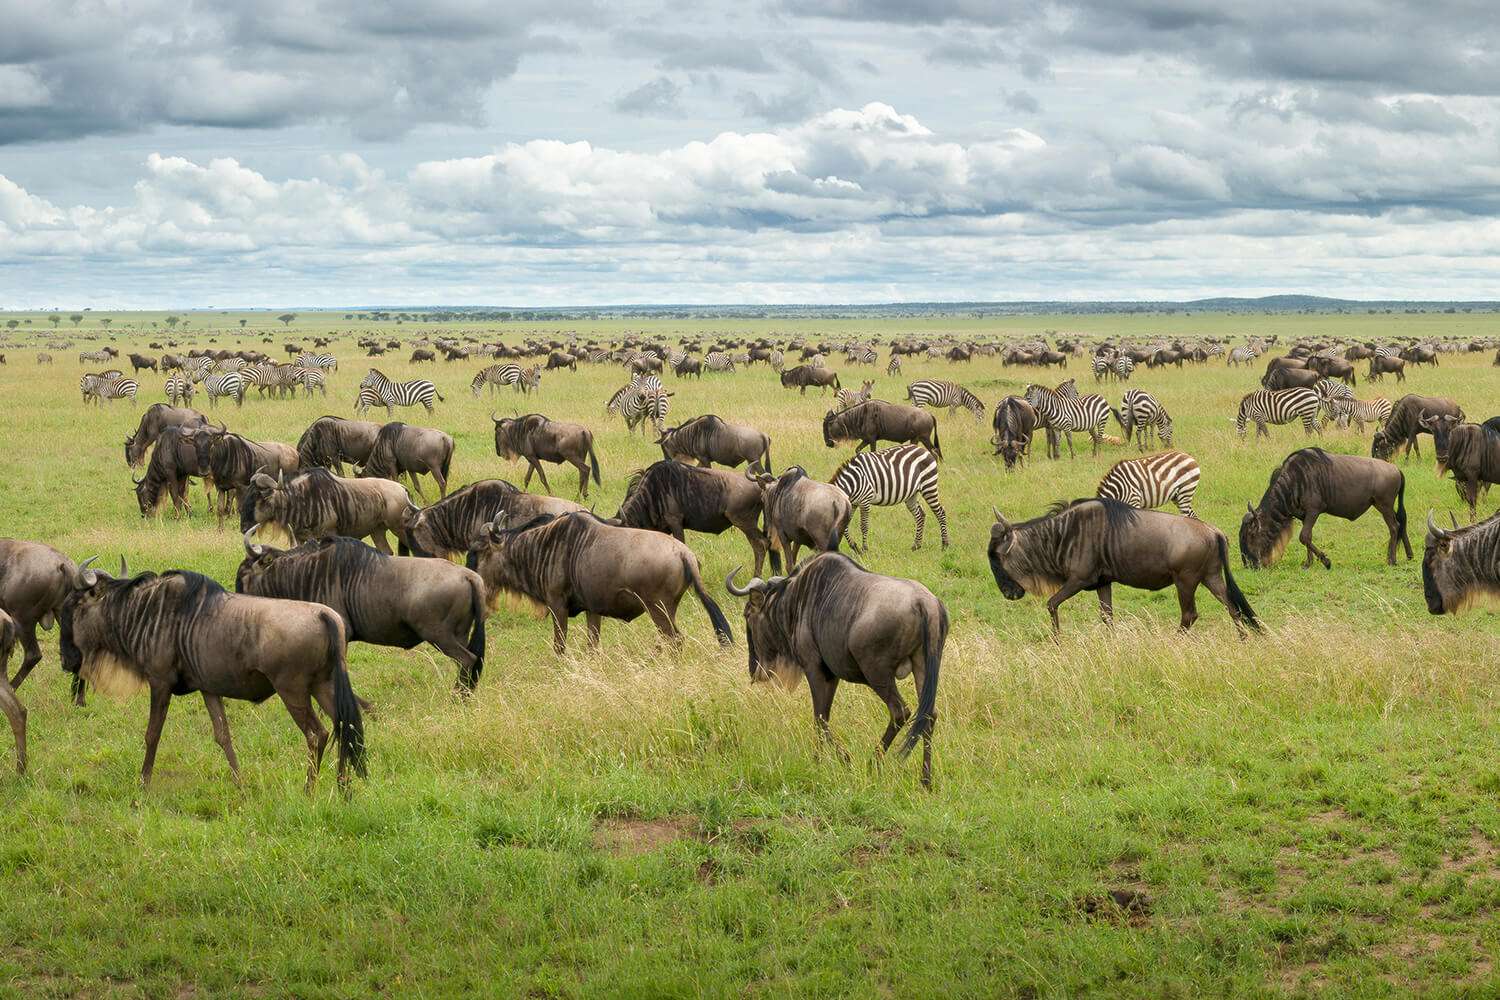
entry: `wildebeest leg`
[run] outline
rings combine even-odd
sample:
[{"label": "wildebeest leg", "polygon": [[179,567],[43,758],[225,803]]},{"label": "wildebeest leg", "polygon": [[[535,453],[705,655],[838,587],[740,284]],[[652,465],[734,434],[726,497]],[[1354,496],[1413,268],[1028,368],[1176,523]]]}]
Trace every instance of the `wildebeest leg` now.
[{"label": "wildebeest leg", "polygon": [[846,763],[849,758],[848,752],[833,738],[829,724],[831,708],[840,678],[830,672],[820,660],[815,668],[805,671],[811,695],[815,722],[818,732],[820,746],[825,745],[832,747]]},{"label": "wildebeest leg", "polygon": [[202,695],[205,706],[211,720],[215,739],[224,751],[234,782],[239,785],[240,779],[237,758],[233,747],[223,703],[219,696],[203,691]]},{"label": "wildebeest leg", "polygon": [[15,695],[14,691],[5,678],[10,653],[8,649],[0,660],[0,708],[8,718],[15,738],[17,759],[16,764],[17,773],[24,775],[27,763],[26,744],[26,711]]},{"label": "wildebeest leg", "polygon": [[589,647],[596,650],[599,646],[602,615],[589,611],[586,615],[586,630]]},{"label": "wildebeest leg", "polygon": [[142,786],[149,785],[154,766],[154,762],[160,737],[171,699],[171,688],[158,685],[151,688],[150,701],[150,711],[147,730],[145,736],[145,755],[141,775]]},{"label": "wildebeest leg", "polygon": [[566,608],[549,604],[548,609],[553,622],[554,630],[554,639],[553,644],[555,654],[561,656],[566,650],[566,643],[568,623]]},{"label": "wildebeest leg", "polygon": [[533,469],[539,477],[542,484],[548,495],[553,495],[543,467],[535,458],[528,457],[529,468],[526,480],[528,483]]},{"label": "wildebeest leg", "polygon": [[588,468],[587,463],[580,459],[572,463],[579,469],[579,488],[578,492],[582,499],[588,500]]},{"label": "wildebeest leg", "polygon": [[759,576],[770,547],[769,539],[752,520],[749,524],[742,524],[738,526],[751,546],[754,560],[755,574]]},{"label": "wildebeest leg", "polygon": [[420,483],[420,474],[414,470],[410,474],[410,479],[413,489],[424,506],[428,502]]},{"label": "wildebeest leg", "polygon": [[920,550],[922,544],[925,521],[925,514],[917,500],[914,493],[906,499],[905,504],[915,521],[915,537],[912,551]]},{"label": "wildebeest leg", "polygon": [[[1396,555],[1398,544],[1402,539],[1400,528],[1395,515],[1393,506],[1389,501],[1375,500],[1374,505],[1381,515],[1388,529],[1389,535],[1387,559],[1387,563],[1392,566],[1396,565]],[[1409,561],[1412,557],[1408,540],[1407,545],[1407,555]]]},{"label": "wildebeest leg", "polygon": [[[36,622],[31,622],[19,630],[19,638],[24,653],[22,662],[14,678],[9,681],[10,685],[18,689],[29,674],[42,658],[36,634]],[[0,664],[0,680],[5,676],[5,664]]]},{"label": "wildebeest leg", "polygon": [[890,716],[889,724],[881,740],[881,753],[887,752],[896,735],[908,722],[911,714],[900,694],[893,673],[882,682],[871,684],[872,689],[887,706]]},{"label": "wildebeest leg", "polygon": [[675,622],[675,607],[670,608],[657,604],[646,605],[647,613],[663,637],[676,645],[680,645],[682,638]]},{"label": "wildebeest leg", "polygon": [[1319,511],[1309,511],[1303,515],[1303,526],[1298,538],[1307,550],[1307,554],[1303,569],[1309,568],[1315,556],[1322,562],[1326,569],[1331,569],[1331,563],[1326,554],[1317,548],[1312,541],[1313,527],[1319,515]]},{"label": "wildebeest leg", "polygon": [[1107,583],[1100,586],[1096,591],[1102,620],[1108,625],[1113,625],[1112,591],[1112,585]]},{"label": "wildebeest leg", "polygon": [[369,536],[375,547],[381,552],[386,555],[393,555],[387,538],[385,529],[381,527],[371,532]]},{"label": "wildebeest leg", "polygon": [[[305,790],[309,795],[313,791],[321,765],[321,758],[327,743],[328,735],[312,708],[309,690],[305,687],[278,689],[278,693],[292,718],[303,734],[309,751],[309,761]],[[328,702],[332,703],[332,692],[330,687]]]},{"label": "wildebeest leg", "polygon": [[[1176,581],[1176,587],[1178,595],[1181,614],[1180,629],[1185,632],[1189,630],[1198,617],[1195,598],[1197,586],[1197,582],[1185,577],[1179,577]],[[1227,594],[1223,596],[1214,593],[1228,608]],[[1216,577],[1209,577],[1203,582],[1207,583],[1210,579],[1220,583],[1222,590],[1222,582]],[[1209,583],[1210,591],[1214,590],[1213,584]]]},{"label": "wildebeest leg", "polygon": [[1084,589],[1085,581],[1077,579],[1069,579],[1048,599],[1047,606],[1051,619],[1054,636],[1060,633],[1060,625],[1058,609],[1061,604]]},{"label": "wildebeest leg", "polygon": [[798,550],[800,546],[799,542],[792,540],[786,543],[785,549],[787,564],[787,573],[789,574],[795,569]]}]

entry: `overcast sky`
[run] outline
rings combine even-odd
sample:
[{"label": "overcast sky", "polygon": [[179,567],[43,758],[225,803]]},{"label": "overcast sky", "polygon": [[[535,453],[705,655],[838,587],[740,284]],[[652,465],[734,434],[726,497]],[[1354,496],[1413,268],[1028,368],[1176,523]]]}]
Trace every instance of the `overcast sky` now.
[{"label": "overcast sky", "polygon": [[1500,298],[1499,5],[1491,0],[1403,3],[1374,0],[1082,0],[1049,4],[986,0],[640,0],[235,0],[0,0],[0,308],[420,304],[563,304],[1156,298],[1291,291],[1357,297]]}]

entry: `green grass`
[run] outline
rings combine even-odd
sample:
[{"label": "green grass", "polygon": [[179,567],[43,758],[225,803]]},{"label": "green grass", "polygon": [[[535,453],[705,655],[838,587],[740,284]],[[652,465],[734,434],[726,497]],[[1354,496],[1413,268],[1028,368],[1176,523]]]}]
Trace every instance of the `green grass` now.
[{"label": "green grass", "polygon": [[[1116,589],[1116,629],[1102,627],[1089,594],[1064,605],[1062,641],[1051,643],[1041,603],[1001,599],[983,559],[992,503],[1011,517],[1034,516],[1052,499],[1088,494],[1120,448],[1005,474],[989,455],[987,424],[941,414],[942,484],[954,545],[913,552],[905,509],[874,510],[869,568],[920,579],[946,602],[954,621],[940,692],[933,791],[918,788],[916,762],[873,760],[886,714],[867,690],[843,688],[832,721],[852,763],[816,751],[806,690],[748,684],[743,644],[721,652],[697,604],[684,603],[682,651],[659,648],[649,623],[606,623],[602,651],[551,655],[549,624],[503,609],[490,619],[488,670],[470,704],[452,698],[453,665],[431,650],[351,649],[355,686],[378,707],[368,724],[372,776],[341,801],[327,767],[317,795],[302,795],[301,738],[279,704],[228,706],[246,782],[234,788],[199,701],[174,702],[150,791],[139,789],[145,699],[69,707],[51,633],[44,663],[20,692],[31,713],[31,775],[0,778],[0,996],[737,995],[1187,996],[1289,993],[1485,995],[1500,991],[1500,770],[1495,733],[1497,628],[1488,614],[1437,620],[1424,610],[1417,562],[1386,568],[1379,518],[1317,525],[1334,570],[1303,570],[1296,543],[1272,570],[1235,572],[1269,632],[1238,642],[1225,612],[1204,592],[1194,633],[1177,636],[1175,596]],[[241,553],[237,533],[217,531],[196,490],[191,521],[139,518],[120,443],[143,407],[82,408],[75,389],[90,319],[50,369],[30,360],[51,329],[12,332],[0,378],[0,451],[11,459],[0,489],[5,533],[145,568],[187,567],[229,581]],[[1277,427],[1270,443],[1235,439],[1233,405],[1260,375],[1217,365],[1136,375],[1174,413],[1179,445],[1203,463],[1200,514],[1229,533],[1302,431]],[[1430,316],[1039,317],[982,325],[958,318],[862,327],[873,333],[1179,332],[1488,335],[1485,317]],[[824,478],[845,453],[824,448],[817,425],[829,400],[783,392],[765,369],[674,385],[674,416],[717,410],[770,433],[777,469],[795,461]],[[546,374],[535,409],[594,426],[605,477],[597,509],[613,513],[627,473],[659,456],[601,412],[619,369]],[[445,402],[430,422],[455,435],[458,481],[520,473],[494,456],[487,411],[523,405],[512,395],[473,400],[466,389],[477,362],[434,368]],[[251,401],[215,414],[249,436],[291,441],[321,412],[348,414],[364,363],[348,341],[328,401]],[[1476,419],[1493,413],[1497,375],[1486,355],[1458,356],[1377,391],[1454,395]],[[876,395],[899,399],[903,382],[926,374],[960,379],[990,404],[1034,376],[996,364],[911,363],[899,384],[883,375]],[[741,617],[721,578],[750,553],[742,537],[688,537],[738,633]],[[1405,468],[1417,547],[1426,510],[1457,507],[1426,452]],[[361,327],[326,315],[300,317],[289,330],[257,313],[248,332],[221,332],[223,346]],[[851,333],[851,324],[767,322],[719,329]],[[137,345],[161,335],[122,313],[114,334]],[[1333,430],[1322,445],[1367,454],[1369,439]],[[380,332],[405,339],[445,328],[381,323]],[[194,313],[186,341],[232,318]],[[1137,893],[1145,905],[1119,910],[1109,892]],[[629,324],[667,334],[690,332],[686,323]],[[557,471],[553,488],[571,496],[572,475]]]}]

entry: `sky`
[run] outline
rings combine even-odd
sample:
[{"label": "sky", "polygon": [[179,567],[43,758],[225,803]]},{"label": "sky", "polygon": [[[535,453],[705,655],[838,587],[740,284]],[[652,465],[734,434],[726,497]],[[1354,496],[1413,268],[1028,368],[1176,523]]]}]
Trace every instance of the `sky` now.
[{"label": "sky", "polygon": [[1500,5],[1490,0],[1257,0],[1062,0],[1053,4],[1002,0],[503,0],[0,0],[0,309],[415,305],[561,305],[1153,299],[1294,292],[1359,298],[1500,299]]}]

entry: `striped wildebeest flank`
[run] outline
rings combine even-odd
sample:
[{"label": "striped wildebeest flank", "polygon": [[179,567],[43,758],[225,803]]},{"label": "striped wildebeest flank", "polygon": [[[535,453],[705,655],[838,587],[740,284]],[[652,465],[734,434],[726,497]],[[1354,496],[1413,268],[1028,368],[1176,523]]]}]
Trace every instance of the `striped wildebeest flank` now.
[{"label": "striped wildebeest flank", "polygon": [[692,376],[700,379],[703,372],[703,364],[699,359],[685,355],[671,365],[674,374],[680,377]]},{"label": "striped wildebeest flank", "polygon": [[859,404],[870,400],[874,384],[874,380],[864,380],[860,389],[856,390],[847,388],[841,388],[835,391],[835,408],[841,412]]},{"label": "striped wildebeest flank", "polygon": [[997,403],[992,418],[993,433],[991,441],[995,448],[994,454],[1001,456],[1007,472],[1013,471],[1018,464],[1024,465],[1024,460],[1029,454],[1033,435],[1038,425],[1038,416],[1034,406],[1018,396],[1005,396]]},{"label": "striped wildebeest flank", "polygon": [[174,406],[181,404],[185,405],[190,402],[195,392],[191,380],[187,377],[180,373],[174,373],[165,380],[163,388],[169,403]]},{"label": "striped wildebeest flank", "polygon": [[966,409],[979,420],[983,418],[985,406],[971,391],[951,381],[932,379],[920,379],[908,384],[906,392],[907,399],[915,406],[933,408],[948,408],[950,415],[960,407]]},{"label": "striped wildebeest flank", "polygon": [[1434,436],[1435,450],[1438,455],[1437,473],[1440,479],[1447,472],[1452,472],[1459,497],[1469,508],[1471,523],[1475,520],[1480,497],[1487,494],[1491,485],[1500,481],[1500,418],[1491,418],[1482,425],[1461,422],[1461,418],[1450,415],[1424,416],[1422,426]]},{"label": "striped wildebeest flank", "polygon": [[1395,374],[1398,382],[1405,382],[1405,371],[1406,361],[1400,357],[1377,355],[1371,356],[1367,377],[1369,381],[1378,381],[1386,374]]},{"label": "striped wildebeest flank", "polygon": [[788,572],[795,568],[798,548],[804,545],[816,551],[838,551],[840,538],[845,538],[852,515],[852,506],[847,496],[837,487],[810,478],[801,466],[791,466],[778,477],[766,476],[751,476],[761,487],[765,526],[771,548],[782,553]]},{"label": "striped wildebeest flank", "polygon": [[295,448],[279,442],[255,442],[233,433],[204,429],[191,437],[199,452],[200,466],[209,470],[218,498],[216,509],[220,529],[234,502],[243,497],[254,475],[264,472],[276,474],[298,472],[301,461]]},{"label": "striped wildebeest flank", "polygon": [[[417,379],[400,382],[393,382],[377,369],[371,367],[360,385],[361,392],[356,405],[360,412],[377,402],[386,408],[388,417],[392,415],[394,407],[422,405],[430,415],[433,411],[433,400],[446,401],[430,380]],[[369,390],[370,396],[366,395],[364,390]]]},{"label": "striped wildebeest flank", "polygon": [[1339,428],[1347,428],[1352,421],[1356,426],[1359,433],[1363,435],[1365,423],[1373,423],[1378,428],[1387,422],[1393,410],[1391,402],[1382,396],[1371,400],[1336,398],[1328,400],[1326,406],[1331,418]]},{"label": "striped wildebeest flank", "polygon": [[1112,586],[1116,584],[1153,591],[1176,585],[1183,631],[1189,629],[1198,617],[1195,597],[1198,586],[1205,586],[1229,611],[1238,631],[1246,624],[1259,630],[1258,620],[1230,572],[1227,539],[1221,531],[1198,520],[1151,510],[1139,510],[1117,501],[1089,498],[1057,503],[1043,516],[1012,525],[996,510],[988,550],[989,564],[999,589],[1008,600],[1018,600],[1028,593],[1046,597],[1054,635],[1060,631],[1058,606],[1082,590],[1096,590],[1103,619],[1112,621]]},{"label": "striped wildebeest flank", "polygon": [[1048,441],[1050,457],[1060,457],[1060,445],[1055,440],[1055,433],[1065,437],[1070,449],[1070,459],[1076,457],[1072,437],[1073,431],[1082,431],[1089,434],[1093,447],[1093,455],[1097,456],[1103,437],[1104,426],[1111,415],[1124,426],[1120,415],[1101,395],[1093,394],[1079,396],[1072,378],[1055,389],[1040,384],[1027,384],[1023,397],[1035,410],[1039,424],[1049,430]]},{"label": "striped wildebeest flank", "polygon": [[[93,558],[86,560],[81,567],[60,551],[42,543],[0,537],[0,606],[14,621],[24,654],[21,665],[9,684],[18,689],[42,658],[36,632],[38,625],[47,630],[51,629],[68,595],[83,584],[81,569],[87,569]],[[0,680],[4,680],[4,671],[0,669]]]},{"label": "striped wildebeest flank", "polygon": [[331,718],[338,751],[338,778],[344,786],[349,766],[365,775],[365,746],[360,707],[348,677],[344,626],[337,614],[324,605],[230,594],[212,579],[183,569],[128,577],[122,560],[121,579],[93,569],[81,570],[85,585],[68,596],[60,615],[62,669],[108,693],[150,688],[150,712],[141,782],[149,785],[159,740],[172,696],[200,692],[235,781],[240,778],[222,698],[260,702],[278,694],[305,738],[309,754],[306,791],[314,789],[328,735],[311,705],[314,697]]},{"label": "striped wildebeest flank", "polygon": [[1371,457],[1390,461],[1399,447],[1404,448],[1403,460],[1408,459],[1414,450],[1420,458],[1419,435],[1432,432],[1422,423],[1425,418],[1441,416],[1453,416],[1462,421],[1465,415],[1463,409],[1453,400],[1440,397],[1427,397],[1408,394],[1400,398],[1392,408],[1391,415],[1372,437]]},{"label": "striped wildebeest flank", "polygon": [[1336,357],[1316,356],[1309,359],[1308,365],[1315,370],[1324,378],[1341,380],[1346,384],[1352,386],[1357,384],[1357,376],[1353,365],[1348,361]]},{"label": "striped wildebeest flank", "polygon": [[804,676],[809,683],[815,724],[822,739],[839,749],[828,730],[831,706],[840,681],[868,685],[887,706],[891,719],[881,741],[882,752],[888,751],[895,737],[911,717],[897,682],[910,674],[917,693],[917,712],[900,751],[904,759],[921,739],[923,743],[922,785],[931,786],[931,738],[935,723],[939,673],[950,622],[944,604],[918,581],[872,573],[841,553],[825,552],[813,557],[788,575],[765,580],[754,578],[743,588],[735,585],[736,568],[724,581],[730,594],[744,598],[749,671],[753,683],[780,673],[788,684]]},{"label": "striped wildebeest flank", "polygon": [[1395,566],[1398,541],[1404,544],[1408,561],[1412,558],[1404,499],[1404,474],[1392,465],[1372,458],[1329,453],[1320,448],[1311,447],[1292,452],[1274,471],[1258,506],[1248,505],[1240,527],[1240,548],[1245,565],[1251,568],[1268,568],[1280,558],[1289,540],[1294,519],[1303,522],[1299,538],[1307,551],[1303,569],[1310,568],[1315,557],[1331,570],[1329,557],[1314,545],[1311,532],[1318,517],[1324,513],[1354,522],[1372,507],[1379,511],[1389,531],[1387,563]]},{"label": "striped wildebeest flank", "polygon": [[760,527],[762,512],[762,496],[759,483],[729,470],[694,467],[667,458],[633,474],[628,482],[626,495],[611,523],[666,533],[683,542],[686,529],[717,535],[733,527],[739,529],[750,544],[758,573],[769,550],[773,571],[780,572],[780,559]]},{"label": "striped wildebeest flank", "polygon": [[209,467],[204,464],[195,442],[198,429],[173,426],[163,429],[157,437],[143,478],[133,478],[138,505],[143,518],[153,516],[157,511],[165,493],[171,499],[175,512],[180,516],[189,516],[191,511],[187,496],[191,477],[198,476],[205,483],[205,496],[209,494],[208,482],[212,475]]},{"label": "striped wildebeest flank", "polygon": [[1300,419],[1307,435],[1320,433],[1319,416],[1322,403],[1316,392],[1309,388],[1290,388],[1281,390],[1260,389],[1245,395],[1239,403],[1236,419],[1236,432],[1242,439],[1245,435],[1248,423],[1253,421],[1256,427],[1256,437],[1269,436],[1268,424],[1284,425]]},{"label": "striped wildebeest flank", "polygon": [[409,359],[409,364],[414,364],[424,362],[435,363],[436,355],[432,350],[420,349],[414,349]]},{"label": "striped wildebeest flank", "polygon": [[646,613],[663,636],[676,643],[682,638],[674,620],[683,595],[690,587],[704,607],[720,643],[728,646],[733,640],[727,619],[704,587],[697,558],[683,542],[654,531],[609,525],[583,511],[556,516],[542,516],[510,529],[503,520],[488,524],[470,550],[467,565],[482,577],[492,605],[504,594],[542,606],[553,620],[555,654],[565,653],[569,617],[583,612],[590,647],[597,647],[603,617],[629,622]]},{"label": "striped wildebeest flank", "polygon": [[353,420],[325,414],[310,424],[299,439],[297,449],[301,468],[321,467],[330,469],[339,475],[343,474],[343,462],[362,466],[368,459],[382,425],[371,421]]},{"label": "striped wildebeest flank", "polygon": [[389,422],[380,429],[368,457],[358,473],[359,478],[379,478],[400,482],[403,475],[408,477],[418,496],[425,502],[426,498],[419,480],[420,475],[431,475],[438,485],[440,498],[445,496],[454,448],[453,437],[440,430],[409,425],[401,422]]},{"label": "striped wildebeest flank", "polygon": [[714,414],[704,414],[676,427],[669,428],[660,435],[658,441],[664,458],[685,462],[694,461],[704,467],[710,467],[716,463],[732,468],[748,462],[748,470],[771,474],[770,437],[748,425],[728,423]]},{"label": "striped wildebeest flank", "polygon": [[1118,461],[1102,478],[1096,491],[1098,498],[1118,501],[1139,509],[1152,509],[1172,502],[1185,517],[1196,517],[1192,504],[1200,479],[1199,463],[1192,456],[1180,451],[1167,451],[1153,455]]},{"label": "striped wildebeest flank", "polygon": [[585,509],[573,501],[525,493],[505,480],[482,480],[467,485],[440,501],[425,508],[408,508],[403,524],[404,531],[400,539],[400,554],[449,559],[466,554],[488,523],[503,512],[513,523],[525,523],[541,515],[559,515]]},{"label": "striped wildebeest flank", "polygon": [[1422,572],[1424,594],[1429,612],[1434,615],[1459,614],[1477,604],[1494,604],[1500,597],[1500,513],[1470,526],[1460,527],[1454,519],[1452,529],[1439,528],[1429,511]]},{"label": "striped wildebeest flank", "polygon": [[1158,438],[1161,444],[1170,447],[1173,442],[1173,421],[1165,408],[1150,392],[1133,387],[1124,393],[1119,411],[1125,439],[1128,443],[1134,434],[1139,449],[1145,451],[1151,438]]},{"label": "striped wildebeest flank", "polygon": [[343,620],[347,641],[407,649],[427,641],[458,665],[457,689],[472,692],[483,670],[485,648],[486,594],[478,574],[445,560],[408,558],[386,555],[352,538],[323,537],[284,551],[254,542],[253,529],[244,536],[245,556],[236,573],[235,591],[261,597],[306,601],[329,607]]},{"label": "striped wildebeest flank", "polygon": [[544,369],[548,371],[565,368],[576,372],[577,364],[577,358],[573,355],[554,350],[549,353]]},{"label": "striped wildebeest flank", "polygon": [[4,712],[12,728],[16,747],[16,770],[18,775],[24,775],[27,767],[26,742],[26,711],[17,698],[8,678],[8,665],[18,637],[18,628],[13,618],[0,608],[0,711]]},{"label": "striped wildebeest flank", "polygon": [[913,550],[921,549],[926,515],[917,499],[919,493],[938,518],[942,548],[949,545],[947,517],[938,495],[938,464],[934,455],[921,445],[908,444],[880,451],[857,453],[838,467],[830,478],[831,484],[843,491],[860,515],[860,551],[868,551],[868,519],[870,506],[890,506],[904,503],[916,523]]},{"label": "striped wildebeest flank", "polygon": [[805,365],[800,365],[783,371],[778,375],[783,388],[799,388],[799,394],[805,395],[806,389],[811,386],[820,387],[824,392],[831,387],[835,389],[841,388],[837,373],[830,369]]},{"label": "striped wildebeest flank", "polygon": [[920,443],[940,459],[942,454],[935,415],[916,407],[873,400],[858,404],[840,413],[826,411],[822,426],[825,446],[832,448],[842,441],[856,441],[856,454],[865,449],[875,449],[881,440],[899,443]]},{"label": "striped wildebeest flank", "polygon": [[125,457],[129,468],[138,468],[144,463],[147,450],[167,427],[208,427],[208,417],[193,409],[176,407],[163,403],[152,403],[143,414],[135,432],[125,438]]},{"label": "striped wildebeest flank", "polygon": [[156,373],[159,369],[158,359],[132,352],[128,356],[132,364],[133,373],[143,370],[150,370]]},{"label": "striped wildebeest flank", "polygon": [[389,531],[401,539],[410,509],[415,509],[404,486],[386,479],[345,479],[334,476],[324,468],[313,468],[288,479],[284,475],[274,478],[262,472],[252,476],[249,486],[240,492],[240,530],[274,527],[290,537],[294,545],[303,540],[334,534],[355,538],[369,537],[380,551],[391,554],[385,532]]},{"label": "striped wildebeest flank", "polygon": [[496,456],[508,460],[524,459],[528,466],[522,488],[528,488],[533,473],[537,475],[549,496],[552,491],[541,463],[570,464],[577,469],[579,476],[578,492],[584,499],[588,499],[588,479],[591,471],[596,485],[602,485],[599,463],[594,447],[592,432],[582,424],[554,420],[536,413],[510,418],[496,418],[492,412]]}]

